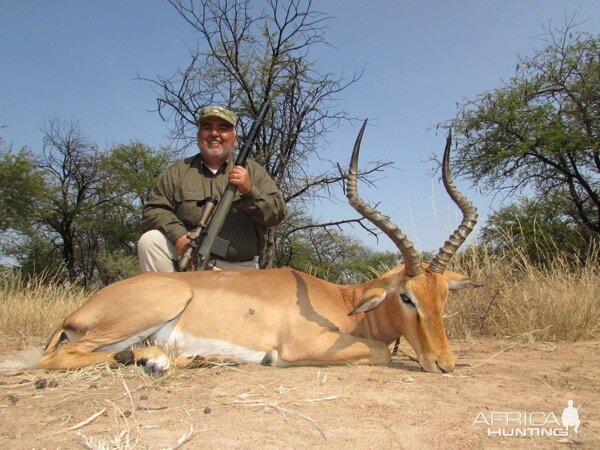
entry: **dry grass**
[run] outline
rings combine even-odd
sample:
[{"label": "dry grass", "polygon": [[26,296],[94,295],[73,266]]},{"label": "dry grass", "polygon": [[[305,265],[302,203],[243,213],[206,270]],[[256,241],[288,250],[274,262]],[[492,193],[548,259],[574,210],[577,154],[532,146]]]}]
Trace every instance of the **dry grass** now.
[{"label": "dry grass", "polygon": [[600,269],[595,262],[575,263],[569,257],[556,253],[547,267],[542,268],[531,263],[525,255],[515,247],[501,254],[493,255],[480,249],[461,254],[453,263],[452,269],[469,275],[485,284],[483,288],[452,295],[446,307],[448,336],[461,338],[478,337],[495,337],[524,339],[530,341],[576,341],[600,338]]},{"label": "dry grass", "polygon": [[76,309],[85,300],[86,295],[80,287],[62,285],[52,278],[46,278],[23,281],[17,272],[0,272],[0,340],[15,342],[15,340],[28,344],[38,344],[45,341],[68,313]]}]

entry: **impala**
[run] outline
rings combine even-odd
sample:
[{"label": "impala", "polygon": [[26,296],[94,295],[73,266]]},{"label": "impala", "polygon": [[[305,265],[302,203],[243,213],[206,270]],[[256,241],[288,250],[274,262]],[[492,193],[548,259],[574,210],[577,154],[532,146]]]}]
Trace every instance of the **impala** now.
[{"label": "impala", "polygon": [[[357,190],[357,164],[361,141],[366,125],[366,120],[356,138],[347,180],[347,196],[352,206],[381,230],[396,244],[405,262],[375,279],[360,284],[344,285],[334,284],[289,268],[248,271],[215,271],[172,273],[144,273],[105,287],[90,297],[79,309],[67,316],[51,337],[35,367],[60,370],[85,367],[94,364],[139,364],[151,373],[161,373],[171,366],[185,367],[214,358],[242,363],[257,363],[279,367],[310,365],[359,364],[386,365],[392,357],[388,346],[403,335],[412,347],[422,368],[430,372],[451,372],[455,365],[444,328],[442,313],[448,291],[476,287],[480,284],[458,273],[445,271],[447,264],[476,224],[477,214],[473,205],[457,191],[449,173],[450,134],[447,139],[442,166],[442,177],[446,189],[463,214],[462,223],[446,242],[429,265],[424,264],[408,238],[386,217],[360,199]],[[175,356],[167,357],[168,347]]]}]

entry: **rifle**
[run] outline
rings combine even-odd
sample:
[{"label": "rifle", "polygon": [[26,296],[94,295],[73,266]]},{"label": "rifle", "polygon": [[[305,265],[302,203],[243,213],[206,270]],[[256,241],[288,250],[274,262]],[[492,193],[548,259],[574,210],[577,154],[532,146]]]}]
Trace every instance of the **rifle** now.
[{"label": "rifle", "polygon": [[[211,267],[211,254],[215,253],[223,258],[226,254],[229,243],[218,237],[231,206],[237,187],[228,183],[219,203],[214,199],[206,199],[198,226],[187,235],[191,240],[187,250],[175,264],[176,271],[186,271],[191,261],[195,262],[195,270],[205,270]],[[236,158],[235,165],[244,166],[269,107],[269,103],[266,99],[261,106],[247,137]],[[214,247],[219,247],[216,252]]]}]

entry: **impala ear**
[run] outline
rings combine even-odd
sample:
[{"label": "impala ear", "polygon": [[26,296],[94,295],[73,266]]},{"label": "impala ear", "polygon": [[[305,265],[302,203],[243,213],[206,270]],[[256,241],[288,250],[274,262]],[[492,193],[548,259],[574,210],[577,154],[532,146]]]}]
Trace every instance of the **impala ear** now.
[{"label": "impala ear", "polygon": [[483,286],[483,283],[473,280],[461,274],[454,272],[450,271],[446,271],[442,274],[448,284],[449,290],[454,291],[475,288]]},{"label": "impala ear", "polygon": [[352,315],[356,314],[360,312],[367,312],[377,307],[380,303],[384,301],[388,294],[387,290],[382,288],[375,287],[366,291],[360,304],[347,315]]},{"label": "impala ear", "polygon": [[449,290],[454,291],[482,287],[484,284],[467,278],[460,280],[448,280],[448,284]]}]

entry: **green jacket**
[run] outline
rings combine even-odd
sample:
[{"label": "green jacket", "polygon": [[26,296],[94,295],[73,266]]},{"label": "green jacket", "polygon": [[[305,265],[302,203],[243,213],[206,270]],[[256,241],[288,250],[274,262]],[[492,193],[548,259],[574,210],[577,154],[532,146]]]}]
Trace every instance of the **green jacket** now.
[{"label": "green jacket", "polygon": [[[234,154],[214,174],[203,164],[201,154],[197,155],[175,162],[159,177],[142,212],[142,226],[145,231],[157,229],[164,233],[172,242],[197,226],[202,208],[198,206],[199,202],[211,196],[219,201],[228,183],[228,175],[234,165]],[[236,191],[231,208],[219,236],[231,242],[226,259],[230,261],[247,261],[258,255],[264,244],[264,232],[266,227],[273,227],[282,221],[286,212],[286,206],[282,195],[264,168],[253,160],[248,159],[246,166],[252,181],[252,190],[243,195]]]}]

